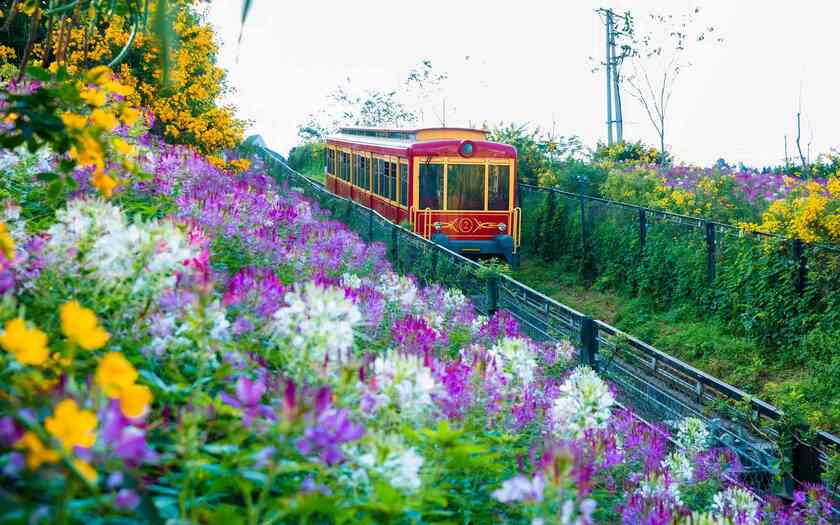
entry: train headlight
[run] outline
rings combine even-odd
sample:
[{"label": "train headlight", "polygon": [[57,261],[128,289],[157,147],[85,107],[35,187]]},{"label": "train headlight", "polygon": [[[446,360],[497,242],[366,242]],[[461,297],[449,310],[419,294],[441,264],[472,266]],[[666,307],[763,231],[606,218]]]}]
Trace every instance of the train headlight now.
[{"label": "train headlight", "polygon": [[435,230],[440,232],[442,227],[440,222],[435,222],[433,225]]},{"label": "train headlight", "polygon": [[504,223],[498,223],[498,225],[497,225],[500,232],[505,232],[506,230],[506,224]]},{"label": "train headlight", "polygon": [[474,154],[475,150],[475,145],[470,141],[462,141],[459,147],[459,154],[464,157],[470,157]]}]

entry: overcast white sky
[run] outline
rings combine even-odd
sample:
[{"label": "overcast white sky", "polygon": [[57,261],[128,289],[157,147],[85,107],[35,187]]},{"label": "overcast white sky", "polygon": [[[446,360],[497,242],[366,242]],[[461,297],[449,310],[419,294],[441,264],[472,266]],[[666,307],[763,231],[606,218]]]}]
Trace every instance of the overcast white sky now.
[{"label": "overcast white sky", "polygon": [[[592,74],[588,56],[603,56],[604,40],[603,25],[593,9],[603,7],[632,11],[639,18],[652,11],[678,14],[699,5],[704,20],[717,26],[725,41],[721,46],[707,46],[693,55],[694,65],[680,77],[674,93],[666,143],[679,160],[706,165],[721,157],[756,166],[784,161],[784,134],[794,135],[796,107],[802,92],[803,112],[803,144],[812,138],[812,155],[840,145],[840,107],[837,103],[838,81],[837,38],[840,2],[825,0],[771,1],[759,0],[616,0],[611,3],[582,0],[549,1],[521,0],[514,2],[448,0],[392,1],[254,0],[241,45],[237,46],[241,0],[213,0],[209,15],[223,42],[221,62],[229,71],[240,116],[255,121],[249,133],[260,133],[272,147],[284,153],[297,142],[297,125],[325,102],[326,95],[349,77],[355,87],[385,89],[396,86],[420,59],[430,59],[437,71],[446,72],[447,126],[506,121],[554,127],[559,135],[579,135],[588,145],[605,138],[605,92],[603,74]],[[625,138],[656,143],[657,137],[639,105],[624,95]]]}]

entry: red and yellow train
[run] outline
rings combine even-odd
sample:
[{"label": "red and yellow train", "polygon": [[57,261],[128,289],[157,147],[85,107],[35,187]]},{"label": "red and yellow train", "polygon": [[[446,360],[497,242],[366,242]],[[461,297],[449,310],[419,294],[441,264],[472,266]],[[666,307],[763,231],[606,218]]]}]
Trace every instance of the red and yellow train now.
[{"label": "red and yellow train", "polygon": [[395,223],[409,223],[415,232],[454,251],[466,254],[500,254],[512,263],[520,244],[521,228],[521,210],[516,205],[516,149],[510,145],[488,141],[486,131],[455,128],[433,128],[409,130],[348,127],[327,138],[325,158],[326,186],[329,191],[351,199],[375,210]]}]

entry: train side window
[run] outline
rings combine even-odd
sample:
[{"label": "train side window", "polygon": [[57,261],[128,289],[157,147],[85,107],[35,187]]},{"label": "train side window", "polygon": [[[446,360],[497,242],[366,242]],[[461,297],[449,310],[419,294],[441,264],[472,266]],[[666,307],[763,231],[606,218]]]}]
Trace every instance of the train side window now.
[{"label": "train side window", "polygon": [[368,175],[367,164],[367,158],[361,154],[359,163],[360,167],[358,174],[357,181],[357,185],[362,188],[366,187]]},{"label": "train side window", "polygon": [[335,176],[338,178],[342,178],[342,153],[339,151],[337,151],[336,154]]},{"label": "train side window", "polygon": [[350,182],[350,174],[351,176],[350,167],[350,154],[344,151],[343,156],[343,165],[344,163],[343,172],[343,177],[345,181]]},{"label": "train side window", "polygon": [[435,210],[439,210],[443,208],[443,176],[444,168],[443,164],[434,164],[421,162],[419,169],[419,208],[424,209],[429,208]]},{"label": "train side window", "polygon": [[485,166],[481,164],[447,164],[447,210],[484,210],[484,202]]},{"label": "train side window", "polygon": [[387,197],[387,184],[386,162],[381,159],[377,159],[377,194],[383,197]]},{"label": "train side window", "polygon": [[325,173],[329,173],[330,171],[329,164],[330,156],[330,152],[331,152],[330,148],[326,148],[324,156],[324,169]]},{"label": "train side window", "polygon": [[510,166],[490,165],[488,175],[488,206],[489,210],[509,210],[510,170]]},{"label": "train side window", "polygon": [[399,167],[400,187],[400,203],[404,206],[408,206],[408,166],[404,163],[400,163]]},{"label": "train side window", "polygon": [[397,166],[396,162],[389,162],[389,200],[396,201],[397,197],[396,188]]}]

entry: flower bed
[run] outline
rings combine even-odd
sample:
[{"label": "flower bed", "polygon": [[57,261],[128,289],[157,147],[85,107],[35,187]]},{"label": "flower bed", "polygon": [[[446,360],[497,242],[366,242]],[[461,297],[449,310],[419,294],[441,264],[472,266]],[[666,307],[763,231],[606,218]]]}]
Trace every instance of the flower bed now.
[{"label": "flower bed", "polygon": [[111,204],[84,190],[35,230],[14,205],[7,205],[0,244],[3,248],[2,301],[0,428],[3,508],[9,521],[96,522],[119,515],[125,522],[173,520],[207,523],[730,523],[827,523],[828,501],[821,489],[806,486],[787,507],[777,500],[761,501],[737,483],[740,467],[732,452],[714,447],[700,420],[675,421],[673,429],[648,425],[617,405],[611,387],[586,367],[575,367],[575,349],[568,343],[549,346],[528,340],[505,311],[484,319],[461,292],[418,283],[393,272],[380,245],[368,245],[295,191],[277,186],[256,164],[243,174],[230,175],[185,149],[158,144],[141,139],[138,163],[151,177],[117,193]]}]

